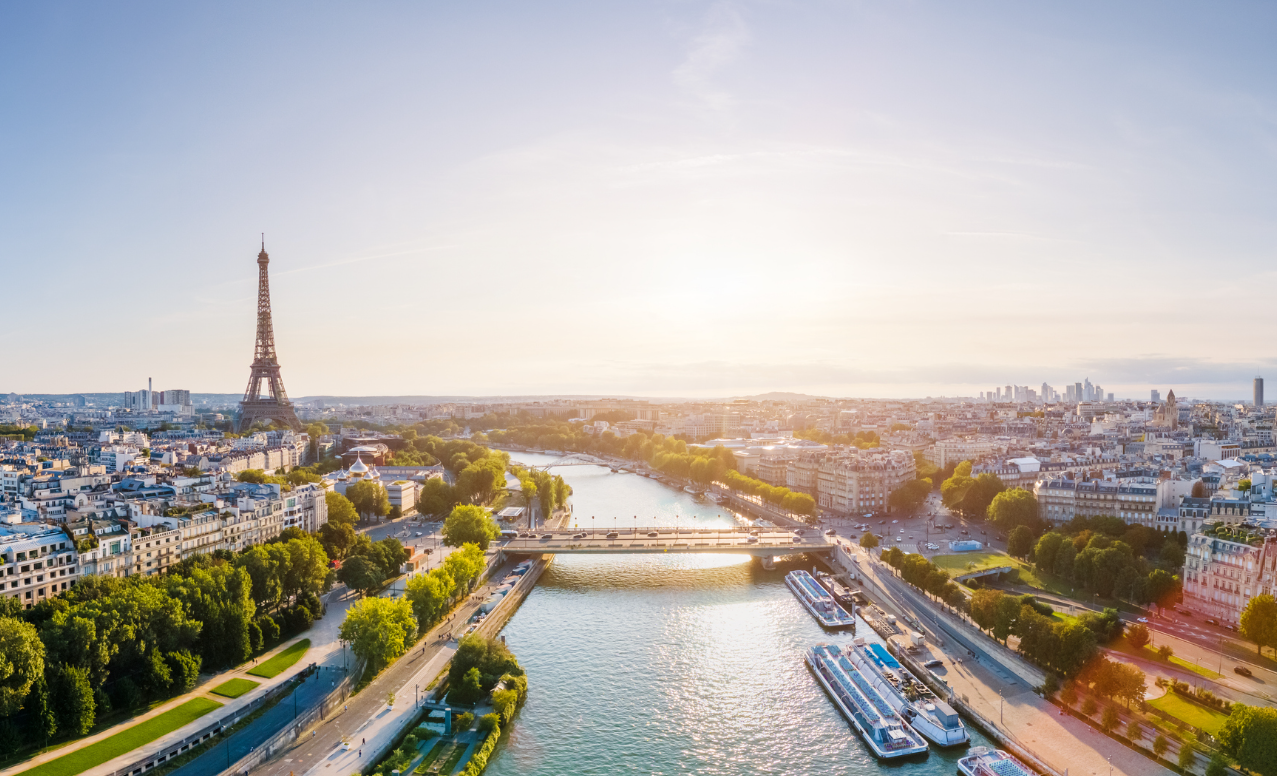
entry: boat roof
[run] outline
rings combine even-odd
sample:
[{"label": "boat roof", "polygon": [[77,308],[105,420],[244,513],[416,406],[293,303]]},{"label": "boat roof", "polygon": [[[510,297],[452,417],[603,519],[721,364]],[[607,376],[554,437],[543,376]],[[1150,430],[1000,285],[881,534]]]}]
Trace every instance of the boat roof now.
[{"label": "boat roof", "polygon": [[899,662],[887,651],[883,645],[876,643],[872,643],[866,646],[874,657],[880,664],[890,668],[898,669],[901,667]]}]

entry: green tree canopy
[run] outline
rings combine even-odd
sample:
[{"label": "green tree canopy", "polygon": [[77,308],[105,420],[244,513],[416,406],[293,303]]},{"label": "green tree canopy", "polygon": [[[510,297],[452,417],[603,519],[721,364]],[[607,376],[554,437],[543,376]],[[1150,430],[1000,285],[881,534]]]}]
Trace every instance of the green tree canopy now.
[{"label": "green tree canopy", "polygon": [[352,525],[358,522],[358,514],[352,502],[344,495],[331,491],[325,492],[328,522],[342,523],[348,525]]},{"label": "green tree canopy", "polygon": [[486,550],[491,541],[501,534],[499,528],[486,509],[472,505],[463,505],[455,507],[445,521],[442,530],[445,545],[460,546],[466,544],[475,544],[482,550]]},{"label": "green tree canopy", "polygon": [[872,533],[867,531],[860,538],[859,543],[862,548],[871,549],[878,547],[880,543],[878,537]]},{"label": "green tree canopy", "polygon": [[888,502],[890,507],[911,513],[917,511],[924,503],[932,488],[932,482],[929,478],[909,480],[889,495]]},{"label": "green tree canopy", "polygon": [[346,496],[360,515],[383,516],[389,514],[390,506],[387,491],[379,483],[368,480],[364,480],[349,486],[346,490]]},{"label": "green tree canopy", "polygon": [[[1026,558],[1034,549],[1035,544],[1033,531],[1029,527],[1022,525],[1018,525],[1009,531],[1007,548],[1008,554],[1020,558]],[[1001,494],[996,498],[1001,498],[1005,494]]]},{"label": "green tree canopy", "polygon": [[34,626],[12,617],[0,617],[0,714],[10,716],[17,712],[35,681],[44,674],[45,667],[45,646]]},{"label": "green tree canopy", "polygon": [[337,579],[352,589],[366,595],[374,591],[385,579],[385,574],[378,563],[363,556],[354,556],[344,561],[337,574]]},{"label": "green tree canopy", "polygon": [[1222,752],[1236,760],[1238,765],[1245,769],[1266,776],[1277,774],[1277,710],[1266,707],[1255,707],[1233,702],[1229,716],[1218,736]]},{"label": "green tree canopy", "polygon": [[1257,651],[1261,654],[1264,647],[1277,647],[1277,602],[1272,595],[1262,594],[1250,599],[1240,617],[1240,633],[1257,645]]},{"label": "green tree canopy", "polygon": [[376,669],[380,669],[403,653],[417,631],[417,623],[413,615],[412,606],[406,598],[390,598],[373,597],[361,599],[348,609],[347,615],[340,628],[340,637],[351,644],[352,649],[357,656],[366,661]]},{"label": "green tree canopy", "polygon": [[[1042,529],[1043,522],[1038,514],[1038,507],[1036,499],[1032,493],[1022,488],[1016,488],[1009,490],[997,490],[991,498],[988,508],[988,517],[995,526],[1004,531],[1011,531],[1020,526],[1026,527],[1035,534]],[[974,487],[972,493],[977,492]]]}]

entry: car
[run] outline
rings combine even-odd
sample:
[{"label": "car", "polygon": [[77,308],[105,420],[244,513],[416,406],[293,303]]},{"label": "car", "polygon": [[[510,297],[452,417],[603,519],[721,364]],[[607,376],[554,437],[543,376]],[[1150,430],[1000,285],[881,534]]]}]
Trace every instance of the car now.
[{"label": "car", "polygon": [[545,533],[547,534],[542,534],[540,537],[541,540],[548,540],[553,538],[553,534],[549,533]]},{"label": "car", "polygon": [[749,534],[752,536],[757,536],[759,535],[759,531],[757,529],[749,530]]},{"label": "car", "polygon": [[586,538],[587,534],[583,532],[583,533],[574,534],[573,539],[582,539]]},{"label": "car", "polygon": [[825,535],[830,536],[835,536],[837,535],[837,531],[833,529],[832,529],[825,531]]},{"label": "car", "polygon": [[987,531],[982,530],[980,533],[981,533],[981,535],[987,536]]},{"label": "car", "polygon": [[424,535],[423,532],[419,531],[417,532],[415,532],[414,536],[419,537],[423,536]]},{"label": "car", "polygon": [[922,664],[928,668],[933,668],[938,667],[943,665],[943,661],[939,659],[933,659]]},{"label": "car", "polygon": [[759,540],[757,536],[749,536],[747,539],[747,543],[757,543]]},{"label": "car", "polygon": [[1148,619],[1144,617],[1139,617],[1141,618],[1137,618],[1137,622],[1142,623],[1148,623]]},{"label": "car", "polygon": [[897,543],[901,543],[901,537],[897,536],[895,539],[896,544]]},{"label": "car", "polygon": [[522,532],[518,534],[519,539],[520,538],[529,538],[533,535],[527,532]]},{"label": "car", "polygon": [[1218,626],[1219,622],[1213,618],[1209,618],[1205,620],[1206,624],[1214,626]]},{"label": "car", "polygon": [[1243,666],[1235,666],[1233,670],[1237,674],[1246,677],[1250,677],[1254,675],[1251,670]]},{"label": "car", "polygon": [[659,533],[656,531],[651,531],[646,534],[650,538],[655,538],[659,537]]},{"label": "car", "polygon": [[900,521],[896,520],[891,520],[892,524],[896,524]]},{"label": "car", "polygon": [[881,520],[878,524],[881,525],[885,525],[886,521],[885,520]]},{"label": "car", "polygon": [[614,531],[615,532],[609,532],[606,536],[607,539],[615,539],[619,538],[619,533]]},{"label": "car", "polygon": [[913,536],[909,536],[908,539],[908,540],[912,541],[914,538]]},{"label": "car", "polygon": [[962,530],[960,533],[963,535],[969,535],[969,532],[966,530]]},{"label": "car", "polygon": [[1190,617],[1193,616],[1191,611],[1178,609],[1175,609],[1176,612],[1184,616]]}]

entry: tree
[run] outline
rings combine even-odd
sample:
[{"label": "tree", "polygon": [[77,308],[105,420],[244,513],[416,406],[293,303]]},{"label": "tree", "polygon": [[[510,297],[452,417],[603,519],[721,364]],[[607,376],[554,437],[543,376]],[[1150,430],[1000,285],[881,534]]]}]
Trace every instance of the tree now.
[{"label": "tree", "polygon": [[1234,703],[1219,735],[1220,748],[1223,753],[1235,759],[1240,767],[1267,776],[1277,773],[1277,710],[1267,707],[1255,707]]},{"label": "tree", "polygon": [[363,598],[350,607],[339,631],[341,639],[350,643],[355,654],[378,670],[403,653],[418,629],[417,622],[413,616],[411,604],[404,598]]},{"label": "tree", "polygon": [[1211,758],[1205,770],[1205,776],[1226,776],[1228,763],[1223,757],[1217,755]]},{"label": "tree", "polygon": [[93,690],[87,669],[63,664],[50,670],[50,699],[57,722],[57,728],[63,732],[72,736],[83,736],[94,726],[96,704]]},{"label": "tree", "polygon": [[1159,758],[1163,757],[1169,748],[1169,742],[1164,734],[1159,733],[1153,743],[1153,753]]},{"label": "tree", "polygon": [[859,544],[862,548],[871,549],[878,547],[880,543],[878,537],[870,532],[866,532],[860,539]]},{"label": "tree", "polygon": [[472,706],[482,699],[483,695],[481,676],[477,667],[472,667],[464,675],[459,683],[453,684],[447,696],[448,702],[460,705]]},{"label": "tree", "polygon": [[29,726],[29,733],[36,739],[46,739],[54,735],[58,731],[55,712],[51,704],[49,688],[45,677],[43,673],[32,683],[27,700],[23,707],[26,714]]},{"label": "tree", "polygon": [[1045,534],[1038,539],[1034,549],[1034,561],[1038,569],[1049,572],[1054,571],[1054,560],[1065,538],[1062,534],[1054,531]]},{"label": "tree", "polygon": [[408,580],[406,587],[406,596],[411,603],[420,628],[423,633],[439,619],[456,589],[455,580],[443,569],[433,569],[429,573],[419,574]]},{"label": "tree", "polygon": [[1144,732],[1142,724],[1138,718],[1133,717],[1128,723],[1126,731],[1126,736],[1131,742],[1136,742],[1143,738]]},{"label": "tree", "polygon": [[1258,652],[1261,656],[1264,646],[1277,647],[1277,602],[1272,595],[1262,594],[1251,599],[1241,614],[1240,623],[1240,631],[1242,635],[1256,643]]},{"label": "tree", "polygon": [[249,575],[251,582],[252,596],[258,610],[270,609],[279,604],[282,595],[281,576],[279,566],[284,554],[279,552],[277,545],[257,545],[244,552],[236,561],[236,565],[244,569]]},{"label": "tree", "polygon": [[[1031,529],[1023,525],[1019,525],[1012,529],[1008,537],[1008,553],[1015,557],[1025,558],[1035,548],[1034,537]],[[1005,494],[999,494],[998,498],[1002,498]]]},{"label": "tree", "polygon": [[1151,635],[1149,629],[1145,624],[1137,623],[1130,626],[1126,629],[1126,635],[1128,643],[1137,650],[1140,650],[1151,641]]},{"label": "tree", "polygon": [[[1180,586],[1180,579],[1163,569],[1155,569],[1148,576],[1144,583],[1142,600],[1146,603],[1152,603],[1160,609],[1172,605]],[[1180,554],[1179,568],[1183,565],[1183,552],[1175,545],[1169,542],[1163,551],[1172,550]]]},{"label": "tree", "polygon": [[321,543],[311,536],[293,539],[282,545],[283,555],[281,566],[282,575],[281,586],[285,593],[298,597],[317,595],[323,591],[328,573],[329,558]]},{"label": "tree", "polygon": [[917,511],[925,501],[932,488],[931,479],[911,479],[890,494],[888,501],[890,507],[912,513]]},{"label": "tree", "polygon": [[350,523],[328,521],[320,527],[319,538],[327,555],[333,558],[345,558],[357,535]]},{"label": "tree", "polygon": [[[1036,499],[1033,493],[1022,488],[1008,490],[1000,489],[992,491],[988,508],[988,516],[991,522],[1001,530],[1011,532],[1017,527],[1025,527],[1033,534],[1040,530],[1043,522],[1039,516]],[[978,477],[971,493],[976,493],[980,482]],[[996,485],[1001,486],[1000,479]],[[969,492],[968,499],[973,495]]]},{"label": "tree", "polygon": [[346,490],[346,495],[359,515],[383,517],[390,512],[390,505],[387,492],[379,483],[369,480],[363,480],[350,486]]},{"label": "tree", "polygon": [[470,583],[480,575],[485,567],[485,559],[483,551],[475,544],[464,544],[461,549],[450,554],[444,561],[442,568],[453,580],[455,588],[459,591],[468,590]]},{"label": "tree", "polygon": [[[1005,491],[1006,487],[1002,480],[992,473],[986,472],[976,477],[963,498],[960,509],[963,514],[974,519],[986,519],[993,501],[997,496]],[[1036,504],[1031,493],[1024,491],[1035,505],[1033,511],[1036,519]]]},{"label": "tree", "polygon": [[1187,775],[1191,767],[1196,761],[1196,754],[1197,748],[1193,741],[1186,741],[1181,744],[1178,756],[1177,763],[1180,769]]},{"label": "tree", "polygon": [[449,546],[460,546],[466,544],[475,544],[482,550],[486,550],[492,540],[500,534],[499,528],[486,509],[471,505],[462,505],[455,507],[445,521],[442,530],[445,544]]},{"label": "tree", "polygon": [[358,522],[358,514],[354,505],[346,496],[329,490],[325,495],[328,523],[340,523],[348,525],[352,525]]},{"label": "tree", "polygon": [[362,556],[356,556],[348,559],[343,563],[337,574],[338,580],[365,596],[375,590],[385,580],[385,574],[379,565],[374,561]]},{"label": "tree", "polygon": [[45,669],[45,646],[34,626],[13,617],[0,617],[0,715],[11,716],[20,709],[34,682],[43,677]]},{"label": "tree", "polygon": [[1063,688],[1059,696],[1061,702],[1065,708],[1071,708],[1077,701],[1078,697],[1076,688],[1073,682],[1068,682]]}]

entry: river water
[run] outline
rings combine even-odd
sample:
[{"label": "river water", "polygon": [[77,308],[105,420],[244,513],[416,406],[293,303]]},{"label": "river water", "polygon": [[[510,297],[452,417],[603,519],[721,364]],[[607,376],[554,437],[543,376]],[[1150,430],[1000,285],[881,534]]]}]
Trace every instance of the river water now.
[{"label": "river water", "polygon": [[[804,564],[797,558],[768,572],[749,556],[643,555],[635,556],[559,556],[502,632],[529,676],[529,699],[488,765],[488,776],[566,776],[570,774],[787,774],[816,776],[891,771],[912,776],[954,775],[961,750],[933,750],[924,758],[886,764],[873,757],[806,669],[802,654],[806,646],[823,641],[848,642],[850,634],[826,634],[783,584],[784,574]],[[637,475],[614,473],[603,467],[574,466],[555,469],[572,486],[575,521],[588,530],[592,514],[599,529],[654,525],[694,525],[698,527],[730,526],[734,522],[721,508]],[[555,457],[512,452],[513,459],[529,464],[549,463]],[[879,640],[862,622],[856,634]],[[973,729],[973,744],[989,744]]]}]

